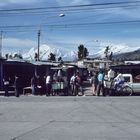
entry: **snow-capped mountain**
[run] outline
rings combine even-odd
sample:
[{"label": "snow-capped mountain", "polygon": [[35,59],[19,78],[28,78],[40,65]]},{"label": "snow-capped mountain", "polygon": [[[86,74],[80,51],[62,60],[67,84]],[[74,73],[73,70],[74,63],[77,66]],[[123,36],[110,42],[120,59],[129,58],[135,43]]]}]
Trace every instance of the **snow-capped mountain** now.
[{"label": "snow-capped mountain", "polygon": [[[125,44],[112,44],[110,45],[109,45],[109,51],[110,53],[113,52],[113,55],[116,55],[129,52],[132,52],[139,49],[140,47],[132,47]],[[96,57],[101,57],[101,58],[105,57],[105,53],[104,55],[105,49],[107,47],[103,47],[103,45],[102,43],[101,46],[98,48],[102,48],[97,52],[89,55]],[[105,45],[104,43],[104,46],[108,46],[108,45]]]},{"label": "snow-capped mountain", "polygon": [[[50,46],[43,44],[45,45],[41,45],[40,48],[40,59],[42,60],[46,60],[48,59],[48,55],[51,53],[55,54],[56,55],[56,59],[60,57],[62,57],[62,60],[66,60],[64,61],[71,60],[75,60],[77,59],[77,55],[76,52],[72,51],[72,50],[64,48],[66,49],[63,49],[62,47],[62,49]],[[25,54],[24,53],[23,58],[28,59],[34,59],[35,53],[37,53],[37,48],[31,48],[28,53]]]},{"label": "snow-capped mountain", "polygon": [[[77,54],[78,48],[77,46],[77,50],[72,50],[69,48],[60,48],[49,46],[45,44],[40,46],[40,59],[42,60],[46,60],[48,59],[48,55],[51,53],[55,54],[56,55],[56,59],[60,58],[61,56],[64,61],[76,60],[77,58]],[[119,54],[125,53],[128,52],[132,52],[139,49],[140,47],[131,47],[125,44],[113,44],[109,45],[109,51],[110,53],[113,52],[113,56]],[[89,57],[93,58],[98,57],[104,58],[105,56],[104,52],[107,45],[105,44],[100,44],[99,46],[99,50],[96,52],[95,53],[93,47],[87,48],[89,52]],[[35,53],[37,53],[37,48],[31,48],[28,53],[24,54],[23,57],[25,59],[34,59]]]}]

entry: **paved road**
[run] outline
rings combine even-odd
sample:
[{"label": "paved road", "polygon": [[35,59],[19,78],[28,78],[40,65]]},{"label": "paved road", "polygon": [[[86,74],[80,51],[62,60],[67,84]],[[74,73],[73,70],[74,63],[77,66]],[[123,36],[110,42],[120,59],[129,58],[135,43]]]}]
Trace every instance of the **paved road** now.
[{"label": "paved road", "polygon": [[53,97],[39,96],[21,96],[20,98],[12,97],[0,97],[0,140],[140,140],[140,97],[135,96],[125,97],[100,97],[90,96],[70,97],[57,96]]}]

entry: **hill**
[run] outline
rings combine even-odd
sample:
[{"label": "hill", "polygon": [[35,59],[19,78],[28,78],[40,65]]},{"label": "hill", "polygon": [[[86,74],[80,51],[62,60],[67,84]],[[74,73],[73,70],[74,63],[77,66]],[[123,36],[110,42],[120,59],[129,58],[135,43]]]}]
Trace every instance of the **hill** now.
[{"label": "hill", "polygon": [[122,53],[114,55],[113,58],[115,60],[140,60],[140,49],[130,52]]}]

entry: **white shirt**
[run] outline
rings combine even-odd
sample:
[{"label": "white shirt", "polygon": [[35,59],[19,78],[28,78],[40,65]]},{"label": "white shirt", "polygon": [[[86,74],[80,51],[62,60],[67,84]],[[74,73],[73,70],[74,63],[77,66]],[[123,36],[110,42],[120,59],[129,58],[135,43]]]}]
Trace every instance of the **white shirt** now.
[{"label": "white shirt", "polygon": [[70,80],[70,83],[74,83],[76,77],[73,75]]},{"label": "white shirt", "polygon": [[109,80],[115,77],[113,76],[115,75],[113,70],[110,69],[108,72],[108,76]]},{"label": "white shirt", "polygon": [[50,83],[51,79],[50,75],[49,77],[48,75],[46,79],[46,84]]}]

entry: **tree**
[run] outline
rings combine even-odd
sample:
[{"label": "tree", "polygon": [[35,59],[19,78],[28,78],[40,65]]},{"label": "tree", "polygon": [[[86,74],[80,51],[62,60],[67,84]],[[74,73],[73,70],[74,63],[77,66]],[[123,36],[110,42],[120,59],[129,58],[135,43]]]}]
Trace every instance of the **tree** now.
[{"label": "tree", "polygon": [[62,61],[62,57],[60,57],[59,56],[58,61]]},{"label": "tree", "polygon": [[105,54],[105,58],[109,59],[108,58],[109,50],[110,50],[109,46],[106,46],[104,53]]},{"label": "tree", "polygon": [[63,63],[62,57],[59,57],[58,60],[60,63],[61,66]]},{"label": "tree", "polygon": [[113,56],[113,52],[111,52],[109,56],[109,60],[112,60]]},{"label": "tree", "polygon": [[9,53],[5,54],[5,58],[8,59],[9,58],[9,54],[7,54]]},{"label": "tree", "polygon": [[108,46],[106,46],[104,53],[105,54],[105,58],[111,60],[112,60],[113,54],[113,52],[110,52],[110,47]]},{"label": "tree", "polygon": [[35,61],[39,60],[38,59],[38,54],[36,52],[34,57]]},{"label": "tree", "polygon": [[9,57],[11,59],[14,57],[10,54]]},{"label": "tree", "polygon": [[88,56],[88,52],[87,48],[85,48],[83,44],[80,44],[78,47],[78,59],[82,59],[87,57]]},{"label": "tree", "polygon": [[87,49],[88,48],[84,48],[84,58],[88,56],[89,53]]},{"label": "tree", "polygon": [[15,53],[17,54],[14,54],[13,58],[22,59],[23,59],[22,55],[19,53]]},{"label": "tree", "polygon": [[52,61],[56,61],[56,55],[54,53],[50,53],[48,56],[48,60]]}]

